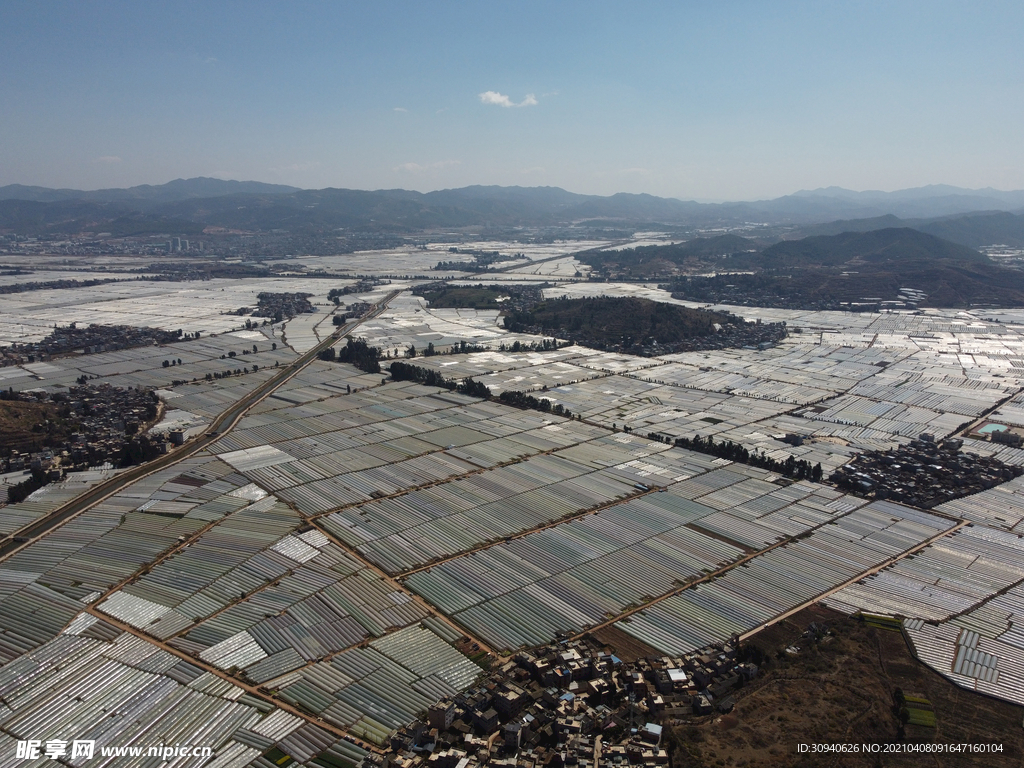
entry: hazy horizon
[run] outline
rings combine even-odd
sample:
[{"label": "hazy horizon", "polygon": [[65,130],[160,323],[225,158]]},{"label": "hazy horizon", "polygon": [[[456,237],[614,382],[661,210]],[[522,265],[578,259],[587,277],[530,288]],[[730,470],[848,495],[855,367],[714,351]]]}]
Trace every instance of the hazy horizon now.
[{"label": "hazy horizon", "polygon": [[638,8],[618,3],[389,5],[349,4],[342,6],[222,2],[206,5],[109,3],[104,5],[7,3],[0,7],[0,23],[7,33],[0,61],[6,76],[0,83],[0,186],[14,183],[81,190],[125,187],[199,176],[263,181],[305,188],[436,190],[478,185],[555,186],[585,194],[642,193],[695,201],[761,200],[823,187],[898,190],[934,184],[1013,190],[1024,188],[1024,153],[1017,132],[1024,110],[1024,59],[1018,55],[1024,7],[1009,3],[947,3],[896,2],[880,7],[823,6],[807,2],[695,4],[657,3]]}]

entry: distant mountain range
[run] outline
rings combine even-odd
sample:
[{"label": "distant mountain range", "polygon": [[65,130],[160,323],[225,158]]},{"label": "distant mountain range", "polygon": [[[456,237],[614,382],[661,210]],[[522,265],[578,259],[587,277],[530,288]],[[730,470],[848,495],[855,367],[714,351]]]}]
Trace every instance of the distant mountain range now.
[{"label": "distant mountain range", "polygon": [[[968,245],[1024,242],[1024,221],[1012,213],[1024,209],[1024,191],[970,190],[939,185],[892,192],[855,192],[839,188],[804,191],[772,200],[710,204],[640,194],[580,195],[555,187],[517,187],[475,186],[424,193],[402,190],[365,191],[341,189],[303,190],[287,186],[206,178],[180,179],[162,185],[88,191],[10,185],[0,188],[0,229],[27,234],[51,232],[108,231],[115,235],[159,231],[189,233],[211,226],[257,231],[282,230],[297,233],[351,229],[402,232],[467,228],[540,227],[573,224],[613,227],[661,225],[669,228],[735,226],[752,223],[800,228],[799,234],[835,234],[837,225],[861,232],[866,228],[910,226]],[[970,213],[972,221],[936,221],[942,217],[962,217]]]},{"label": "distant mountain range", "polygon": [[285,194],[298,191],[295,187],[248,181],[244,182],[202,177],[189,179],[177,179],[161,185],[143,185],[127,188],[118,188],[87,191],[68,189],[54,189],[16,184],[0,187],[0,200],[14,199],[38,202],[52,202],[72,200],[81,200],[97,202],[139,202],[166,203],[198,198],[215,197],[236,194]]}]

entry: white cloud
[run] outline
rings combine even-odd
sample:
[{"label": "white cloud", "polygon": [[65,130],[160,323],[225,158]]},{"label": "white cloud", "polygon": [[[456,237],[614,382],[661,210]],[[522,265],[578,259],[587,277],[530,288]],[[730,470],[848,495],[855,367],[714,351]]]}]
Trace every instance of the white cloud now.
[{"label": "white cloud", "polygon": [[393,111],[401,113],[406,113],[409,111],[405,108],[400,107],[397,107],[393,108]]},{"label": "white cloud", "polygon": [[457,160],[444,160],[426,164],[421,164],[413,162],[404,163],[394,167],[393,170],[397,172],[414,173],[420,173],[435,170],[440,170],[446,168],[460,165],[462,163]]},{"label": "white cloud", "polygon": [[501,106],[506,108],[517,107],[533,106],[539,103],[534,94],[527,94],[525,98],[519,103],[513,102],[508,96],[495,91],[487,91],[479,94],[480,101],[485,104]]},{"label": "white cloud", "polygon": [[203,64],[210,65],[215,64],[219,62],[219,59],[215,57],[209,57],[204,60]]},{"label": "white cloud", "polygon": [[93,161],[97,163],[108,164],[112,164],[121,163],[122,159],[117,156],[100,156]]}]

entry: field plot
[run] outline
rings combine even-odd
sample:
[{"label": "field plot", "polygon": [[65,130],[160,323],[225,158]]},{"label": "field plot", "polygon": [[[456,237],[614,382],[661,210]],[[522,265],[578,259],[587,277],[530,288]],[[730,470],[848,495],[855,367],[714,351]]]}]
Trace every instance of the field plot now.
[{"label": "field plot", "polygon": [[926,432],[941,436],[955,432],[1019,389],[1021,383],[1018,379],[992,377],[968,372],[954,359],[935,359],[927,353],[917,353],[879,371],[876,375],[853,386],[847,393],[795,413],[810,423],[800,433],[819,438],[831,438],[864,450],[895,447]]},{"label": "field plot", "polygon": [[173,637],[170,644],[222,669],[244,669],[247,678],[258,684],[397,628],[407,626],[429,616],[429,611],[408,594],[366,568],[317,531],[280,535],[295,523],[278,511],[277,529],[273,515],[263,521],[257,510],[248,515],[240,513],[203,536],[193,547],[159,565],[151,573],[108,598],[99,609],[162,639]]},{"label": "field plot", "polygon": [[364,340],[371,346],[379,347],[385,354],[392,353],[402,357],[413,346],[420,355],[431,344],[440,349],[447,349],[450,345],[465,342],[496,350],[502,343],[509,347],[517,341],[530,344],[539,341],[540,337],[510,333],[504,329],[498,310],[429,308],[424,299],[405,293],[393,300],[384,312],[361,325],[353,335]]},{"label": "field plot", "polygon": [[[652,493],[482,551],[466,555],[408,576],[406,584],[473,632],[502,649],[547,642],[559,633],[580,631],[663,594],[755,550],[826,523],[865,503],[826,488],[804,482],[782,487],[770,482],[771,474],[743,465],[730,465],[671,485],[665,493]],[[694,462],[706,458],[692,453]]]},{"label": "field plot", "polygon": [[1003,405],[989,416],[992,420],[1005,425],[1009,425],[1019,427],[1024,427],[1024,394],[1019,394]]},{"label": "field plot", "polygon": [[978,526],[968,526],[940,539],[920,551],[865,579],[836,592],[823,602],[831,608],[849,613],[861,610],[872,613],[939,621],[968,610],[1000,591],[1024,579],[1024,541],[1016,534]]},{"label": "field plot", "polygon": [[494,396],[506,390],[519,391],[535,391],[603,377],[616,372],[663,366],[663,362],[657,359],[647,359],[598,351],[576,345],[554,350],[516,352],[506,351],[490,351],[460,355],[445,355],[426,358],[417,358],[413,364],[419,367],[435,370],[447,378],[457,380],[471,378],[486,385]]},{"label": "field plot", "polygon": [[[520,253],[531,261],[536,261],[579,252],[608,245],[608,241],[568,240],[570,241],[556,241],[552,243],[525,243],[502,241],[481,241],[473,243],[472,248],[483,251],[496,251],[502,254],[508,255]],[[445,249],[446,245],[439,245],[440,248]]]},{"label": "field plot", "polygon": [[104,748],[185,744],[210,746],[219,764],[241,765],[275,748],[302,761],[317,757],[356,763],[368,752],[301,718],[252,698],[244,689],[88,614],[80,614],[63,634],[0,670],[0,696],[6,704],[0,717],[0,749],[14,751],[18,739],[66,740],[69,734],[94,742],[96,760]]},{"label": "field plot", "polygon": [[[1024,478],[1016,478],[998,486],[964,498],[951,501],[936,507],[936,511],[973,521],[992,528],[1014,531],[1018,534],[1024,534]],[[1006,449],[996,454],[1002,459],[1002,454],[1015,449]]]},{"label": "field plot", "polygon": [[300,354],[307,352],[333,333],[335,329],[332,318],[337,310],[332,306],[315,306],[316,312],[299,315],[284,322],[282,328],[282,337],[290,347]]},{"label": "field plot", "polygon": [[[783,461],[791,455],[831,471],[859,451],[892,447],[928,431],[943,437],[1001,404],[991,419],[1024,427],[1024,330],[964,312],[857,314],[722,307],[747,317],[790,324],[791,336],[772,349],[720,350],[644,358],[574,346],[539,353],[498,349],[539,338],[505,333],[499,312],[432,308],[407,292],[353,333],[391,354],[468,342],[486,352],[414,358],[449,379],[475,378],[493,392],[528,391],[583,418],[571,419],[362,372],[349,365],[316,361],[256,406],[208,450],[129,486],[0,562],[0,720],[7,743],[52,708],[64,729],[104,731],[111,743],[173,733],[184,742],[206,727],[228,765],[322,754],[357,762],[363,751],[336,738],[341,729],[376,745],[435,701],[471,686],[481,670],[460,651],[475,642],[500,651],[552,641],[599,627],[676,655],[757,630],[804,604],[899,615],[921,659],[958,684],[1017,701],[1024,686],[1024,478],[942,506],[937,511],[982,524],[970,525],[889,502],[868,503],[834,489],[669,446],[671,437],[715,436]],[[167,406],[162,425],[197,430],[335,329],[325,294],[345,279],[274,279],[176,283],[137,281],[72,290],[13,294],[0,315],[0,340],[36,338],[60,321],[120,323],[200,330],[203,337],[178,344],[71,357],[0,370],[0,389],[60,388],[85,375],[100,383],[156,389]],[[467,282],[566,280],[545,294],[669,296],[653,286],[576,283],[574,251],[597,244],[476,243],[473,248],[528,255],[507,273],[473,275]],[[430,274],[435,263],[465,257],[437,247],[298,259],[311,267],[362,274]],[[235,309],[255,305],[258,291],[312,291],[318,312],[245,331]],[[104,476],[99,470],[47,487],[0,515],[0,533],[13,533]],[[100,719],[121,687],[140,689],[136,710],[153,716]],[[966,448],[1024,463],[1024,450],[969,439]],[[395,281],[343,300],[371,303],[412,283]],[[305,718],[258,700],[270,692]],[[93,690],[84,676],[104,675]]]},{"label": "field plot", "polygon": [[[6,662],[54,639],[87,603],[94,603],[96,611],[192,654],[208,666],[225,671],[241,670],[252,683],[262,683],[341,652],[366,640],[429,619],[429,610],[399,586],[383,578],[314,530],[303,528],[300,515],[214,457],[201,456],[136,483],[6,561],[0,569],[0,583],[4,585],[0,611],[9,618],[0,637],[0,657]],[[379,646],[379,668],[405,664],[398,680],[421,679],[416,709],[396,709],[405,722],[428,705],[472,681],[480,671],[447,643],[462,636],[436,620],[431,620],[444,639],[426,630],[389,638]],[[379,709],[359,697],[363,689],[355,685],[344,709],[347,725],[368,716],[360,731],[375,732]],[[149,656],[157,648],[135,640],[136,655]],[[435,677],[425,667],[440,657],[448,659]],[[385,670],[366,685],[396,678]],[[397,703],[408,699],[400,689],[391,694]],[[135,572],[153,562],[153,566],[128,582]],[[205,673],[210,684],[228,685]],[[178,659],[160,650],[161,657],[175,663]],[[176,546],[178,550],[164,560],[160,556]],[[197,534],[196,538],[181,548],[182,540]]]},{"label": "field plot", "polygon": [[273,393],[252,408],[249,414],[259,414],[311,403],[380,385],[381,378],[380,374],[367,374],[348,364],[315,360]]},{"label": "field plot", "polygon": [[491,350],[466,354],[417,357],[412,364],[424,368],[437,371],[447,378],[456,380],[467,378],[481,380],[488,375],[521,371],[526,371],[537,366],[565,365],[580,365],[582,360],[589,354],[600,354],[587,348],[573,345],[555,350],[513,352],[505,350]]},{"label": "field plot", "polygon": [[[4,506],[0,515],[0,535],[9,535],[52,512],[77,496],[90,487],[115,475],[120,471],[107,464],[100,468],[68,473],[62,481],[48,484],[37,490],[20,503]],[[3,476],[5,484],[0,486],[0,504],[7,501],[7,485],[21,482],[26,476],[22,471]]]},{"label": "field plot", "polygon": [[250,373],[256,368],[264,371],[291,362],[295,357],[295,353],[281,342],[274,342],[270,326],[261,330],[238,331],[161,346],[142,347],[87,355],[74,355],[50,361],[0,369],[0,384],[18,391],[45,388],[72,387],[81,376],[118,387],[162,388],[171,386],[173,382],[203,380],[206,376],[237,370]]},{"label": "field plot", "polygon": [[[147,735],[154,744],[164,743],[169,725],[181,735],[199,735],[212,720],[205,743],[221,747],[235,730],[255,725],[263,718],[259,711],[236,700],[245,691],[222,681],[200,678],[200,670],[127,634],[119,634],[111,641],[97,638],[99,627],[84,620],[75,628],[83,636],[65,635],[0,672],[0,690],[9,706],[3,719],[4,730],[23,738],[64,739],[69,731],[87,739],[100,734],[100,746],[114,746]],[[128,710],[119,714],[106,711],[102,699],[118,695],[120,689],[132,689],[143,711]],[[74,701],[53,716],[39,718],[40,709],[45,712],[66,695]],[[176,708],[180,714],[158,718]],[[114,731],[116,736],[104,738],[104,731]],[[50,687],[62,687],[56,697]],[[32,675],[27,685],[21,677]],[[149,720],[155,714],[158,722]]]},{"label": "field plot", "polygon": [[754,629],[921,543],[954,525],[946,519],[888,502],[875,502],[817,528],[807,537],[771,550],[709,582],[686,590],[616,624],[621,630],[669,654],[682,654]]},{"label": "field plot", "polygon": [[591,267],[570,256],[537,263],[524,264],[520,266],[512,266],[506,274],[515,274],[567,280],[576,279],[585,279],[590,273]]},{"label": "field plot", "polygon": [[331,514],[320,522],[324,528],[391,573],[397,573],[565,518],[637,493],[645,484],[664,485],[683,480],[712,467],[712,459],[627,436],[595,437],[594,428],[568,423],[553,430],[549,427],[521,436],[539,450],[574,443],[579,444],[412,493]]},{"label": "field plot", "polygon": [[560,404],[574,414],[607,427],[628,427],[638,433],[646,435],[650,432],[671,436],[712,435],[716,437],[722,433],[774,417],[793,408],[790,404],[717,392],[709,392],[672,385],[655,384],[625,375],[613,375],[589,381],[583,381],[549,390],[544,396],[554,404]]},{"label": "field plot", "polygon": [[[558,417],[516,409],[404,382],[250,415],[211,449],[247,478],[295,505],[305,514],[315,515],[459,476],[482,474],[477,482],[491,483],[488,467],[519,461],[513,468],[489,470],[499,482],[512,482],[507,493],[487,490],[481,498],[485,503],[564,480],[568,485],[549,493],[569,492],[568,500],[547,502],[545,510],[577,511],[577,500],[584,509],[634,492],[632,486],[652,473],[675,477],[700,471],[649,460],[650,469],[638,470],[628,466],[632,460],[667,451],[669,446],[624,434],[614,438],[601,428]],[[603,451],[602,445],[614,445],[614,451],[601,455],[601,464],[592,464],[587,449],[577,456],[569,446],[593,441],[593,451]],[[592,490],[569,491],[574,477],[582,484],[596,483]],[[536,518],[547,521],[551,512],[539,510]],[[473,501],[456,508],[465,510],[484,502]],[[516,472],[527,473],[515,481]],[[551,456],[528,457],[553,452]]]},{"label": "field plot", "polygon": [[448,254],[448,244],[438,244],[425,250],[413,246],[391,249],[374,250],[325,256],[303,255],[294,257],[293,262],[310,270],[322,270],[334,273],[367,276],[393,277],[397,275],[405,277],[455,277],[469,275],[456,270],[436,271],[432,269],[441,261],[464,261],[468,263],[474,261],[470,254]]},{"label": "field plot", "polygon": [[481,669],[449,645],[459,636],[440,622],[427,620],[424,625],[416,625],[371,642],[367,647],[353,649],[280,678],[268,681],[267,687],[277,692],[280,698],[316,715],[325,721],[346,729],[353,735],[383,746],[395,728],[412,720],[438,700],[449,697],[471,685],[481,673]]},{"label": "field plot", "polygon": [[[139,274],[130,272],[110,272],[84,269],[80,270],[68,269],[30,271],[23,274],[0,274],[0,286],[10,286],[31,283],[50,282],[66,280],[73,281],[108,280],[135,280],[139,278]],[[11,260],[12,256],[6,256],[5,261]],[[76,287],[69,290],[78,290]],[[7,296],[12,294],[3,294]]]},{"label": "field plot", "polygon": [[279,278],[219,279],[189,283],[137,281],[114,283],[73,290],[47,290],[5,295],[0,316],[0,343],[36,341],[45,337],[57,323],[147,326],[170,330],[182,329],[190,333],[198,331],[205,335],[232,331],[244,326],[244,319],[234,314],[241,307],[255,308],[259,292],[309,292],[325,301],[328,290],[339,286],[339,280]]},{"label": "field plot", "polygon": [[202,431],[213,418],[241,398],[275,375],[274,369],[268,368],[241,376],[198,384],[180,385],[172,389],[155,390],[166,406],[164,416],[154,428],[158,431],[179,428],[185,430],[187,439]]},{"label": "field plot", "polygon": [[213,523],[253,502],[236,492],[250,482],[221,461],[201,455],[140,480],[8,558],[0,566],[0,582],[8,585],[0,597],[0,610],[7,618],[0,633],[0,658],[9,659],[51,639],[82,607],[83,602],[91,602],[179,543],[179,538],[191,536]]},{"label": "field plot", "polygon": [[882,349],[854,349],[823,343],[807,344],[801,335],[792,336],[779,346],[764,350],[747,350],[727,349],[665,356],[659,359],[673,361],[675,365],[637,374],[639,378],[712,391],[728,391],[753,397],[764,397],[802,404],[817,401],[848,390],[905,357],[908,353]]},{"label": "field plot", "polygon": [[971,611],[940,624],[928,623],[919,618],[904,620],[903,627],[918,659],[951,681],[965,688],[1019,704],[1024,705],[1024,586],[1018,584],[1003,594],[996,595]]}]

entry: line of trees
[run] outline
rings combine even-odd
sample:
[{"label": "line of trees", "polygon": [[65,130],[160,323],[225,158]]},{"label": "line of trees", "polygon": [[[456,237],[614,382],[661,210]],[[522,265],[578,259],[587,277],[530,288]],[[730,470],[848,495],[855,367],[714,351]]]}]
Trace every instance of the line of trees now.
[{"label": "line of trees", "polygon": [[[741,445],[728,441],[715,442],[712,436],[703,437],[698,435],[692,438],[680,437],[675,439],[674,444],[680,447],[772,471],[794,479],[821,482],[823,472],[820,462],[812,466],[807,460],[797,459],[791,455],[784,461],[773,459],[761,451],[750,451]],[[661,436],[656,433],[650,433],[649,438],[660,440]]]},{"label": "line of trees", "polygon": [[[470,378],[461,381],[445,378],[438,371],[399,361],[391,362],[390,372],[393,379],[400,381],[412,381],[429,386],[434,386],[460,392],[472,396],[492,400],[492,394],[487,386]],[[571,418],[573,414],[561,404],[552,405],[551,400],[535,397],[527,393],[505,390],[496,399],[505,404]]]},{"label": "line of trees", "polygon": [[491,392],[487,386],[470,378],[459,381],[443,377],[440,373],[434,370],[399,361],[391,362],[390,370],[392,378],[398,381],[413,381],[429,386],[433,386],[463,393],[472,396],[487,399],[491,398]]},{"label": "line of trees", "polygon": [[548,412],[567,417],[572,418],[573,414],[562,405],[558,404],[552,405],[550,400],[542,398],[538,398],[523,392],[506,390],[501,393],[498,398],[501,402],[518,407],[527,408],[543,412]]}]

